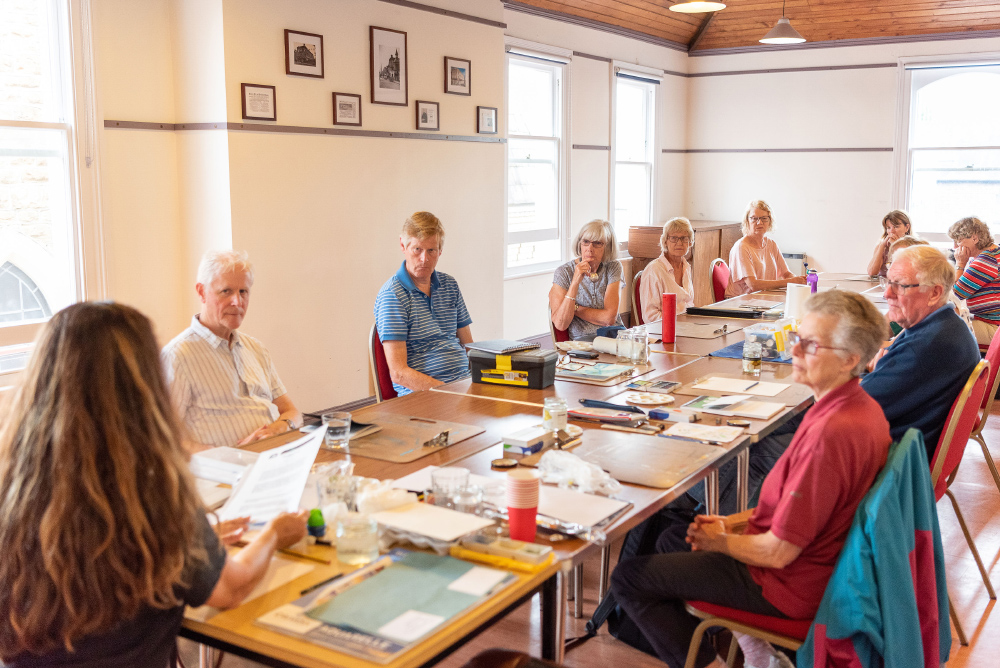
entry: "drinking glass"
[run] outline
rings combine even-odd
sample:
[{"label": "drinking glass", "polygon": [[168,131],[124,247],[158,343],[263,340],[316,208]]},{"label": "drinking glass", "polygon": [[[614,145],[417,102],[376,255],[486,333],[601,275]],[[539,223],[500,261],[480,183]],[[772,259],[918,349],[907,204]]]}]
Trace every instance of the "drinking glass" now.
[{"label": "drinking glass", "polygon": [[762,365],[762,345],[757,342],[745,341],[743,351],[743,373],[758,377],[760,376]]},{"label": "drinking glass", "polygon": [[453,492],[452,499],[456,511],[469,514],[478,515],[481,509],[483,496],[483,490],[480,486],[473,484],[468,484]]},{"label": "drinking glass", "polygon": [[347,513],[338,516],[336,523],[337,549],[337,559],[342,563],[355,566],[363,565],[375,560],[378,556],[378,526],[376,520],[366,513]]},{"label": "drinking glass", "polygon": [[630,363],[638,365],[644,365],[648,363],[648,339],[646,327],[643,324],[632,328],[632,346]]},{"label": "drinking glass", "polygon": [[543,428],[553,432],[566,429],[568,416],[568,406],[567,402],[564,398],[556,397],[549,397],[544,399],[543,418]]},{"label": "drinking glass", "polygon": [[630,364],[632,357],[632,334],[630,330],[624,329],[618,331],[616,348],[617,356],[616,360],[618,364]]},{"label": "drinking glass", "polygon": [[449,508],[454,508],[453,495],[460,489],[468,486],[469,470],[458,467],[442,467],[431,472],[431,504]]},{"label": "drinking glass", "polygon": [[322,424],[326,431],[323,444],[324,449],[345,454],[349,457],[349,438],[352,415],[348,412],[336,411],[328,411],[321,415]]},{"label": "drinking glass", "polygon": [[496,523],[494,527],[483,530],[497,536],[503,535],[503,518],[506,507],[506,485],[504,482],[494,481],[483,484],[482,503],[479,515],[489,519],[494,519]]}]

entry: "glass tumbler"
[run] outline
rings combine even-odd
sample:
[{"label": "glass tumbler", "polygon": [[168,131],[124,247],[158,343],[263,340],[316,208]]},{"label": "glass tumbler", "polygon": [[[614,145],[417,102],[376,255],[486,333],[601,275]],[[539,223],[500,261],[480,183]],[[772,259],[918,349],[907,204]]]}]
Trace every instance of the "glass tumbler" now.
[{"label": "glass tumbler", "polygon": [[329,411],[321,414],[321,422],[326,431],[322,448],[332,451],[342,453],[349,456],[349,441],[351,422],[351,413],[339,411]]}]

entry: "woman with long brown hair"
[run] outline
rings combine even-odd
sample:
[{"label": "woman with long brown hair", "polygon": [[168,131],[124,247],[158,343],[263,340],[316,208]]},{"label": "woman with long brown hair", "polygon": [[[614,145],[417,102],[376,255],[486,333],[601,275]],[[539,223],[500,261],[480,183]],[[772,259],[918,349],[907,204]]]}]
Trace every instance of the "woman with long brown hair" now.
[{"label": "woman with long brown hair", "polygon": [[229,559],[205,517],[181,443],[182,432],[167,393],[155,338],[149,320],[131,307],[106,302],[75,304],[56,314],[43,329],[22,382],[6,408],[0,431],[0,659],[7,666],[166,666],[170,661],[185,604],[230,607],[240,603],[262,577],[275,549],[298,541],[305,533],[304,514],[279,516],[249,545]]}]

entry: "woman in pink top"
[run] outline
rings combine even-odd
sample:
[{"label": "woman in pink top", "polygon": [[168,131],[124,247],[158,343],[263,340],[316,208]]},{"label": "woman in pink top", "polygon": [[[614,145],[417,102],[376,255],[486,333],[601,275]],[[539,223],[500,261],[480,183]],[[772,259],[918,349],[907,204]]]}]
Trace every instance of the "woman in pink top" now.
[{"label": "woman in pink top", "polygon": [[643,270],[640,285],[640,305],[644,323],[655,322],[662,319],[662,294],[667,293],[676,293],[676,313],[683,313],[688,306],[694,306],[694,293],[691,267],[686,258],[693,246],[693,229],[688,219],[683,217],[676,217],[669,220],[664,226],[660,242],[662,254],[658,257]]},{"label": "woman in pink top", "polygon": [[773,228],[773,219],[771,209],[767,203],[761,200],[754,200],[748,204],[742,223],[743,237],[735,243],[730,253],[729,263],[731,274],[725,296],[730,297],[757,291],[784,287],[790,283],[804,284],[806,280],[804,276],[796,276],[789,270],[775,241],[765,235]]}]

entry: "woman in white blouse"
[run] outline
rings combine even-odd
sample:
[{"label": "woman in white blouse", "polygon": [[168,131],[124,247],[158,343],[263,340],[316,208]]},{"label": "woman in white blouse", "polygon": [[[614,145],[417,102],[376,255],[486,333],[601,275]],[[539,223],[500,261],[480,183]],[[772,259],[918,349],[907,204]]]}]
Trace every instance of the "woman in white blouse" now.
[{"label": "woman in white blouse", "polygon": [[691,267],[687,259],[693,244],[693,229],[688,219],[683,217],[675,217],[665,223],[660,241],[662,254],[658,257],[643,270],[640,283],[640,303],[643,320],[648,323],[662,320],[662,295],[667,292],[676,294],[676,313],[682,313],[690,306],[694,306],[694,292]]},{"label": "woman in white blouse", "polygon": [[806,280],[805,276],[796,276],[789,270],[775,241],[766,235],[773,227],[773,218],[771,209],[767,203],[761,200],[753,200],[748,204],[742,223],[743,237],[736,242],[731,250],[729,262],[731,274],[725,296],[730,297],[762,290],[782,288],[791,283],[805,284]]}]

